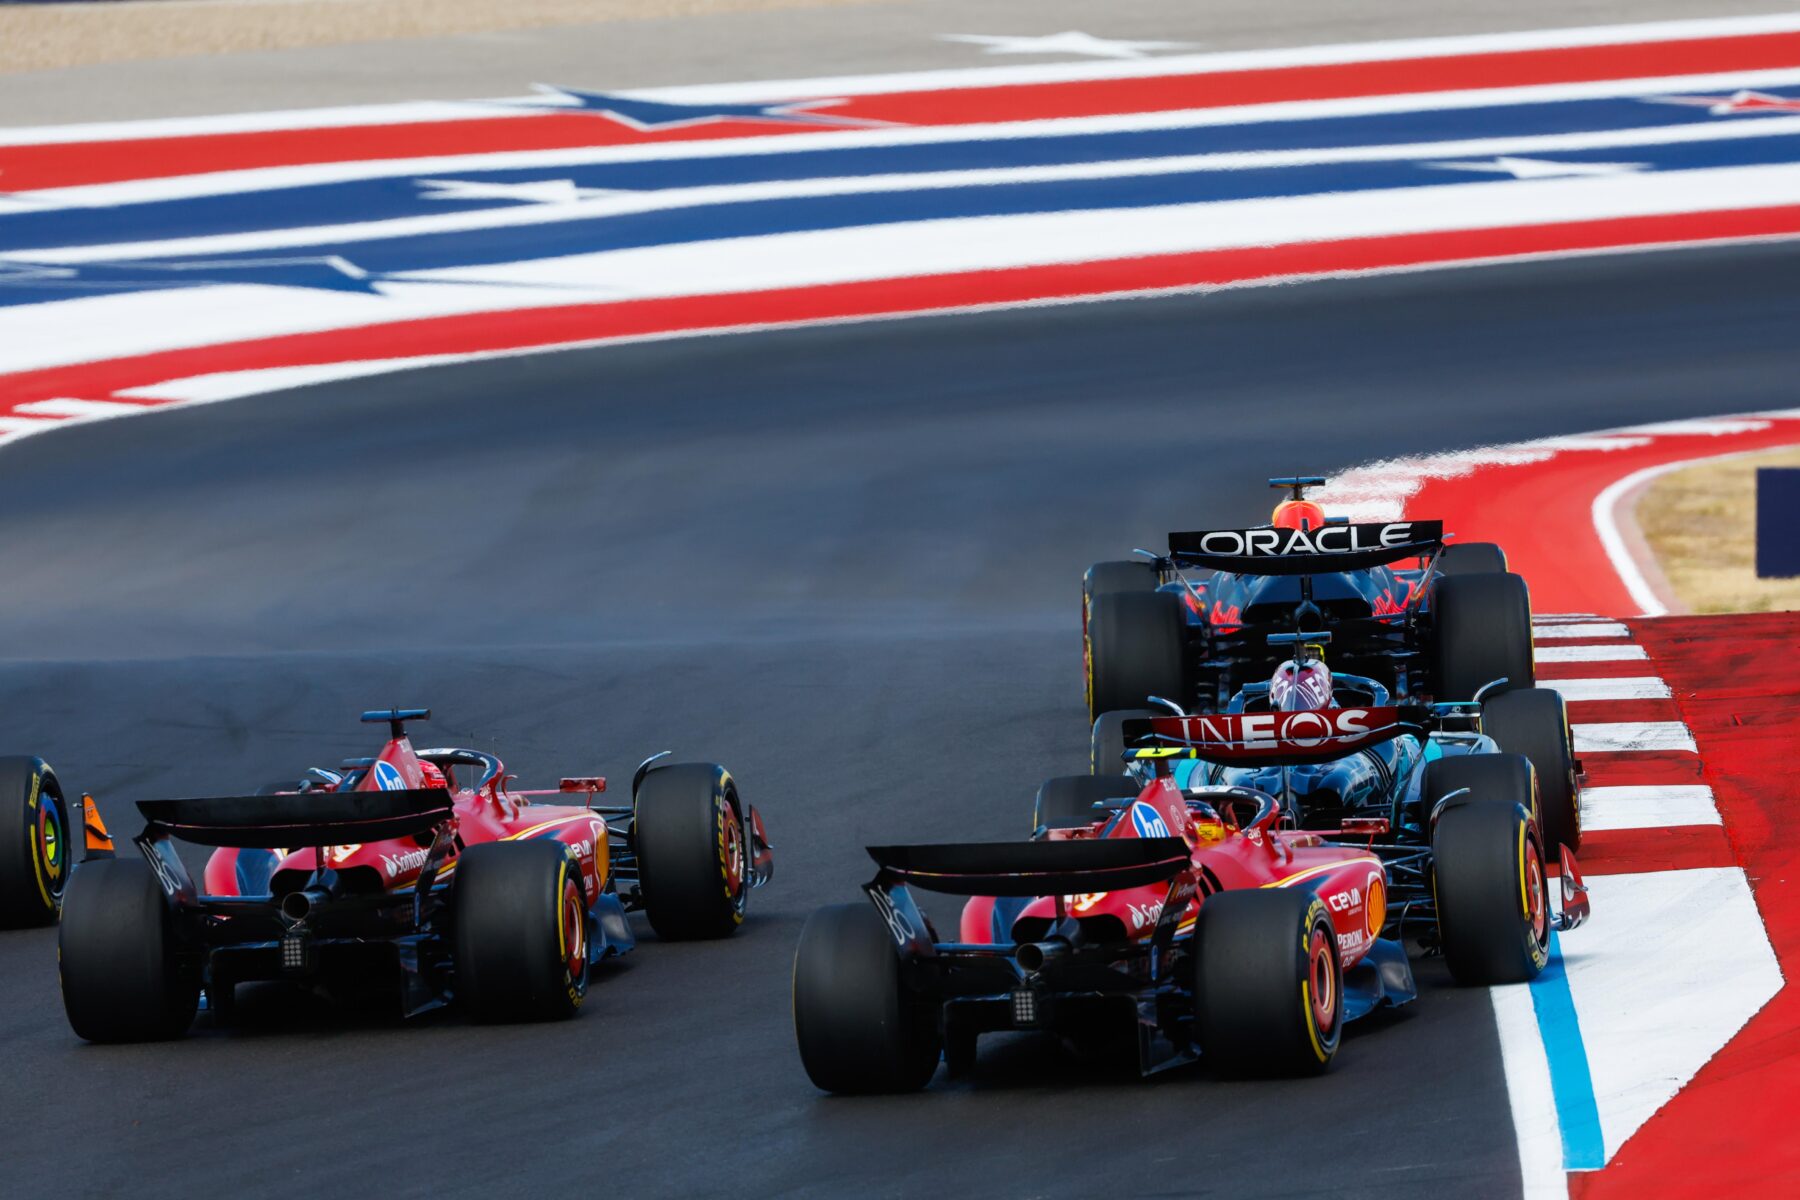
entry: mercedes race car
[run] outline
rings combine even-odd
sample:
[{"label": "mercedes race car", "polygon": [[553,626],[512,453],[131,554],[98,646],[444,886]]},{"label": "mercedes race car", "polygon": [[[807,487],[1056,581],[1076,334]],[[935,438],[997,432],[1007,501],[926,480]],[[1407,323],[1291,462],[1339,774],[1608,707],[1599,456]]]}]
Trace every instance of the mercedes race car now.
[{"label": "mercedes race car", "polygon": [[[666,764],[666,751],[638,766],[627,805],[596,804],[607,783],[600,777],[565,778],[555,791],[513,790],[503,762],[482,750],[413,748],[405,726],[431,716],[424,708],[363,713],[364,722],[388,724],[390,737],[379,753],[253,796],[142,801],[141,857],[86,862],[72,874],[60,929],[60,970],[66,1015],[78,1036],[100,1043],[177,1037],[191,1025],[203,998],[215,1020],[229,1020],[237,983],[278,980],[350,995],[384,990],[408,1016],[457,1001],[479,1020],[567,1019],[579,1010],[594,965],[635,945],[626,913],[640,909],[662,939],[715,938],[732,934],[743,919],[749,892],[772,877],[772,853],[758,812],[743,801],[729,771],[710,763]],[[215,848],[197,885],[175,847],[177,839]]]},{"label": "mercedes race car", "polygon": [[[1588,909],[1572,856],[1563,855],[1562,914],[1553,913],[1527,762],[1512,755],[1460,756],[1426,778],[1426,820],[1416,844],[1383,843],[1380,817],[1347,817],[1335,828],[1293,829],[1291,804],[1262,788],[1179,778],[1170,768],[1184,758],[1265,771],[1359,752],[1416,731],[1411,714],[1390,707],[1330,714],[1152,718],[1130,728],[1134,766],[1149,776],[1119,790],[1097,775],[1053,780],[1040,791],[1036,833],[1027,843],[872,847],[877,873],[865,889],[872,904],[820,908],[804,927],[794,970],[794,1016],[801,1061],[817,1087],[839,1093],[909,1091],[926,1085],[942,1059],[954,1075],[973,1066],[978,1035],[999,1030],[1044,1030],[1099,1046],[1129,1044],[1143,1073],[1203,1057],[1234,1073],[1283,1075],[1323,1071],[1335,1056],[1344,1023],[1416,998],[1406,939],[1444,956],[1457,982],[1477,986],[1529,981],[1545,966],[1552,928],[1573,929]],[[953,940],[944,938],[917,901],[914,889],[968,896]]]},{"label": "mercedes race car", "polygon": [[[1293,824],[1301,828],[1334,828],[1343,818],[1384,818],[1396,836],[1418,837],[1427,817],[1422,799],[1433,791],[1427,774],[1501,770],[1493,756],[1517,756],[1530,766],[1534,811],[1549,847],[1579,851],[1581,838],[1580,769],[1562,695],[1550,688],[1483,689],[1472,702],[1406,703],[1399,709],[1386,684],[1376,679],[1330,668],[1323,659],[1332,633],[1266,635],[1273,651],[1292,653],[1266,681],[1241,687],[1222,708],[1222,717],[1243,716],[1253,730],[1320,727],[1347,712],[1404,712],[1407,716],[1391,738],[1306,763],[1288,762],[1252,769],[1222,761],[1189,761],[1177,767],[1178,781],[1258,787],[1281,797]],[[1112,789],[1132,787],[1120,773],[1143,772],[1127,751],[1130,730],[1159,713],[1146,709],[1104,712],[1091,727],[1090,758],[1093,775],[1113,777]],[[1188,716],[1178,705],[1164,699],[1165,712]]]},{"label": "mercedes race car", "polygon": [[1462,701],[1499,679],[1509,688],[1529,688],[1535,683],[1529,595],[1523,578],[1508,571],[1501,548],[1490,543],[1446,543],[1440,521],[1411,521],[1353,524],[1329,517],[1304,491],[1326,483],[1322,477],[1288,477],[1269,480],[1292,494],[1275,509],[1271,525],[1263,528],[1170,533],[1166,555],[1140,551],[1138,560],[1097,563],[1083,577],[1084,678],[1090,721],[1111,710],[1141,709],[1151,695],[1173,700],[1192,712],[1219,711],[1243,684],[1266,677],[1274,664],[1265,643],[1268,634],[1331,631],[1343,667],[1380,680],[1400,698]]}]

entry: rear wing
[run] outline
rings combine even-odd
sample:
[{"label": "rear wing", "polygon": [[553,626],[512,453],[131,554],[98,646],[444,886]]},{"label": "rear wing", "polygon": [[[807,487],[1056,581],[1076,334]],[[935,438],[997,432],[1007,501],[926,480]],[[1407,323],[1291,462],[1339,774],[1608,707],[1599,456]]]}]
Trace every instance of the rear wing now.
[{"label": "rear wing", "polygon": [[1428,707],[1420,705],[1151,718],[1126,720],[1121,727],[1128,760],[1191,758],[1232,766],[1263,767],[1325,762],[1409,733],[1421,734],[1427,731]]},{"label": "rear wing", "polygon": [[169,836],[200,845],[245,848],[290,848],[358,844],[423,833],[451,818],[451,794],[443,788],[424,789],[280,794],[275,795],[147,800],[136,805],[146,820],[146,837]]},{"label": "rear wing", "polygon": [[1241,530],[1173,532],[1168,535],[1171,561],[1180,566],[1194,566],[1248,575],[1309,575],[1362,570],[1406,559],[1436,555],[1443,547],[1442,521],[1409,521],[1359,524],[1332,524],[1316,530],[1294,530],[1269,527]]},{"label": "rear wing", "polygon": [[882,870],[877,881],[901,882],[935,892],[1003,897],[1032,897],[1112,891],[1170,880],[1191,866],[1190,851],[1181,837],[1084,839],[1009,843],[978,843],[868,847],[868,852]]}]

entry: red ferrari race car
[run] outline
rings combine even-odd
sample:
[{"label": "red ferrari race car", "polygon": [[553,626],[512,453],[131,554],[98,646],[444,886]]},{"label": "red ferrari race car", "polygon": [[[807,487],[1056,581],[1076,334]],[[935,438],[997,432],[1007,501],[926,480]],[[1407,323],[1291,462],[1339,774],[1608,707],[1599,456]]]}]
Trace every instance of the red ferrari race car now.
[{"label": "red ferrari race car", "polygon": [[[1386,819],[1346,818],[1338,829],[1286,829],[1288,807],[1265,791],[1243,786],[1180,786],[1168,766],[1189,755],[1245,766],[1301,762],[1354,752],[1406,732],[1401,711],[1390,707],[1323,733],[1310,727],[1280,738],[1267,717],[1153,718],[1132,729],[1134,751],[1155,773],[1127,795],[1105,794],[1105,778],[1073,777],[1095,793],[1088,821],[1041,822],[1028,843],[872,847],[879,872],[864,888],[873,904],[820,908],[803,929],[794,972],[794,1023],[803,1066],[817,1087],[838,1093],[910,1091],[928,1083],[942,1058],[954,1075],[972,1067],[980,1033],[1040,1029],[1098,1046],[1130,1043],[1144,1074],[1203,1056],[1232,1072],[1281,1075],[1321,1071],[1332,1062],[1345,1023],[1416,997],[1405,939],[1421,939],[1445,956],[1458,983],[1486,985],[1528,981],[1545,963],[1550,932],[1579,925],[1588,909],[1571,856],[1564,855],[1562,915],[1553,914],[1526,763],[1513,773],[1489,773],[1432,798],[1429,843],[1423,849],[1378,844]],[[943,939],[913,897],[914,888],[968,896],[954,940]]]},{"label": "red ferrari race car", "polygon": [[[428,709],[365,712],[363,721],[390,725],[390,738],[378,754],[256,796],[142,801],[141,859],[115,858],[84,863],[70,879],[60,934],[60,970],[66,1014],[77,1035],[100,1043],[176,1037],[190,1026],[203,997],[215,1019],[228,1019],[238,982],[277,981],[361,993],[386,983],[406,1016],[458,1001],[480,1020],[569,1018],[579,1011],[594,963],[634,948],[627,912],[640,909],[665,940],[731,935],[743,919],[749,892],[772,877],[771,849],[757,811],[744,802],[729,771],[710,763],[664,764],[667,751],[638,766],[629,805],[596,805],[606,785],[601,777],[565,778],[555,791],[515,791],[499,758],[469,749],[414,750],[405,723],[430,718]],[[173,844],[177,839],[215,848],[197,887]]]}]

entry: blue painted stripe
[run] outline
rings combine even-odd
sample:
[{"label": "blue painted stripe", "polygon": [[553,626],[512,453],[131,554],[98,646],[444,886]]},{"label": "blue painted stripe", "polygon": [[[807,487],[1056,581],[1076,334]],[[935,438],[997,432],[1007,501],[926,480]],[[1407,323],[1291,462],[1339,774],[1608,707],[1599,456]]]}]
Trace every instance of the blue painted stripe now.
[{"label": "blue painted stripe", "polygon": [[1548,964],[1529,988],[1547,1060],[1563,1146],[1565,1170],[1597,1170],[1605,1165],[1605,1147],[1588,1058],[1556,934],[1552,931]]},{"label": "blue painted stripe", "polygon": [[[579,187],[645,190],[995,168],[1051,166],[1207,154],[1408,145],[1480,138],[1541,136],[1765,121],[1775,113],[1716,118],[1703,108],[1656,103],[1629,97],[1104,133],[981,139],[837,149],[808,149],[799,137],[791,150],[763,154],[448,172],[449,178],[498,183],[571,178]],[[0,215],[0,247],[7,251],[195,236],[513,207],[511,202],[426,200],[412,176],[401,176],[90,209],[29,210]],[[1800,88],[1773,88],[1768,95],[1800,95]],[[1612,158],[1635,158],[1636,151],[1611,151]]]}]

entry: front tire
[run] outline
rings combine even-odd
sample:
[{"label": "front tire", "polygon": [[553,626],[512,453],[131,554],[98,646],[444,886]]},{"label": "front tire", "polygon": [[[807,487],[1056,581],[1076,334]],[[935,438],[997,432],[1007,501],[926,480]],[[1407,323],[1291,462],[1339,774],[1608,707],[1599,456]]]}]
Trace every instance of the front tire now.
[{"label": "front tire", "polygon": [[1455,575],[1439,580],[1432,597],[1433,625],[1432,644],[1437,701],[1470,701],[1485,686],[1504,677],[1500,692],[1534,687],[1535,679],[1529,594],[1523,578],[1511,573]]},{"label": "front tire", "polygon": [[1123,725],[1126,720],[1148,719],[1158,715],[1150,709],[1116,709],[1102,713],[1094,720],[1090,737],[1090,772],[1097,776],[1117,776],[1125,773]]},{"label": "front tire", "polygon": [[1228,1073],[1266,1075],[1314,1075],[1328,1068],[1338,1048],[1343,1022],[1342,973],[1334,929],[1323,901],[1310,892],[1291,889],[1258,889],[1217,893],[1203,901],[1195,929],[1193,959],[1197,1038],[1203,1057]]},{"label": "front tire", "polygon": [[793,1007],[796,1036],[803,1066],[816,1087],[839,1094],[898,1093],[922,1089],[935,1073],[942,1049],[939,1015],[928,999],[906,988],[896,947],[883,920],[870,904],[846,904],[819,908],[802,929],[793,975]]},{"label": "front tire", "polygon": [[1535,769],[1538,803],[1537,813],[1548,853],[1554,855],[1560,845],[1579,851],[1581,834],[1577,768],[1567,716],[1566,705],[1560,693],[1550,688],[1534,688],[1507,692],[1483,704],[1482,727],[1506,752],[1525,756]]},{"label": "front tire", "polygon": [[1186,698],[1185,625],[1180,597],[1161,591],[1146,593],[1117,593],[1093,598],[1088,635],[1090,721],[1107,711],[1141,708],[1152,694],[1180,702]]},{"label": "front tire", "polygon": [[0,929],[39,926],[56,921],[74,859],[75,831],[68,806],[53,770],[43,760],[29,756],[0,756]]},{"label": "front tire", "polygon": [[70,1026],[79,1037],[98,1044],[175,1039],[192,1025],[198,1006],[199,974],[194,963],[183,960],[168,900],[148,863],[138,859],[103,859],[84,863],[70,880],[58,942],[61,993]]},{"label": "front tire", "polygon": [[1033,829],[1085,828],[1107,817],[1107,811],[1094,807],[1099,802],[1135,798],[1141,789],[1134,779],[1122,775],[1108,776],[1085,775],[1052,778],[1041,785],[1036,796]]},{"label": "front tire", "polygon": [[734,780],[722,765],[688,762],[654,769],[643,779],[635,799],[632,840],[637,858],[640,893],[646,915],[659,937],[665,940],[711,939],[731,935],[743,921],[748,896],[750,856],[744,814]]},{"label": "front tire", "polygon": [[1468,987],[1530,982],[1548,962],[1550,907],[1542,844],[1531,806],[1529,764],[1519,755],[1494,755],[1436,762],[1431,767],[1496,765],[1486,772],[1427,773],[1427,785],[1471,786],[1470,795],[1451,801],[1440,815],[1432,834],[1434,894],[1436,898],[1439,940],[1447,963],[1456,981]]},{"label": "front tire", "polygon": [[479,844],[468,848],[457,860],[453,900],[456,993],[473,1018],[485,1022],[518,1022],[572,1018],[580,1009],[588,984],[587,911],[579,871],[562,842],[547,839]]}]

